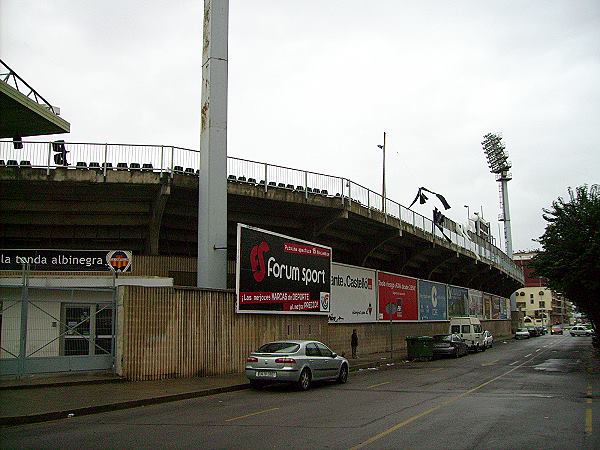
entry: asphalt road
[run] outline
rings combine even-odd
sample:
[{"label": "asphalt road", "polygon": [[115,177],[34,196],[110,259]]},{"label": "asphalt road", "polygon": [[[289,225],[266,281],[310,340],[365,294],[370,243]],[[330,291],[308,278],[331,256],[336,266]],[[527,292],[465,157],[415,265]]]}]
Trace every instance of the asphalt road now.
[{"label": "asphalt road", "polygon": [[38,424],[0,429],[0,448],[48,448],[59,449],[124,448],[252,448],[322,448],[511,449],[546,448],[575,449],[600,448],[600,409],[597,394],[600,390],[600,362],[593,356],[590,338],[548,335],[521,341],[496,342],[493,349],[461,358],[407,363],[379,370],[366,370],[352,374],[346,385],[329,384],[319,385],[307,392],[298,392],[286,387],[277,386],[260,391],[248,390],[177,402]]}]

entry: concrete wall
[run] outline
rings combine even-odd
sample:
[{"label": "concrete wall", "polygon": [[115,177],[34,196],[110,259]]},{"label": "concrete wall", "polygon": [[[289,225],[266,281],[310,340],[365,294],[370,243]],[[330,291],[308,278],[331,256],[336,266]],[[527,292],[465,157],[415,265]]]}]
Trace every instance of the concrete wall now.
[{"label": "concrete wall", "polygon": [[[212,291],[193,288],[151,288],[128,286],[120,288],[118,303],[117,373],[131,380],[148,380],[175,377],[206,376],[242,372],[246,356],[260,345],[271,340],[284,339],[313,339],[322,341],[339,353],[351,354],[350,336],[355,327],[359,337],[358,356],[367,354],[390,351],[390,332],[388,323],[353,324],[328,324],[326,316],[247,314],[235,314],[235,294],[231,291]],[[393,345],[395,351],[405,352],[405,337],[412,335],[430,335],[447,332],[449,321],[393,324]],[[510,320],[500,321],[482,321],[483,327],[491,331],[497,338],[510,335]]]}]

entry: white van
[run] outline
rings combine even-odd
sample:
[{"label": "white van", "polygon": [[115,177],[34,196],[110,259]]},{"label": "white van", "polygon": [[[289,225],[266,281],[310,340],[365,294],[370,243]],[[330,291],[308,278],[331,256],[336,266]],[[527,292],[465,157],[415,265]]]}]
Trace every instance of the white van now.
[{"label": "white van", "polygon": [[465,341],[469,347],[469,349],[474,351],[485,350],[483,343],[483,330],[479,319],[475,317],[454,317],[450,319],[449,333],[461,336]]}]

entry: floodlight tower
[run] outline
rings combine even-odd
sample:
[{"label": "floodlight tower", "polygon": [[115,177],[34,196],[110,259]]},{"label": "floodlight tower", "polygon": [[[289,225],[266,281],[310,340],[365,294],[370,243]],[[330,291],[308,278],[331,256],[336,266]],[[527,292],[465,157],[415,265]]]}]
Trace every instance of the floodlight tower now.
[{"label": "floodlight tower", "polygon": [[504,222],[504,227],[506,254],[512,259],[513,253],[508,194],[508,182],[513,178],[509,170],[512,165],[505,150],[505,146],[500,135],[489,133],[484,136],[482,144],[487,160],[490,171],[496,175],[496,179],[500,184],[500,205],[502,213],[499,217],[500,221]]}]

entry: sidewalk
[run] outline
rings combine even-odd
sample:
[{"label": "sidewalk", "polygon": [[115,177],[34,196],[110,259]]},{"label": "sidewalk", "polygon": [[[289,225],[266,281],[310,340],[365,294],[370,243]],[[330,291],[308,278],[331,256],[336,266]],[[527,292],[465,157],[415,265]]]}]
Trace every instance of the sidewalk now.
[{"label": "sidewalk", "polygon": [[[98,373],[96,374],[73,374],[29,377],[20,380],[14,379],[0,379],[0,426],[14,425],[55,420],[68,417],[72,414],[77,416],[193,398],[249,388],[249,382],[243,374],[236,374],[213,377],[184,378],[150,381],[129,382],[111,374]],[[388,353],[378,353],[349,360],[351,372],[405,361],[406,353],[396,353],[392,361]]]}]

